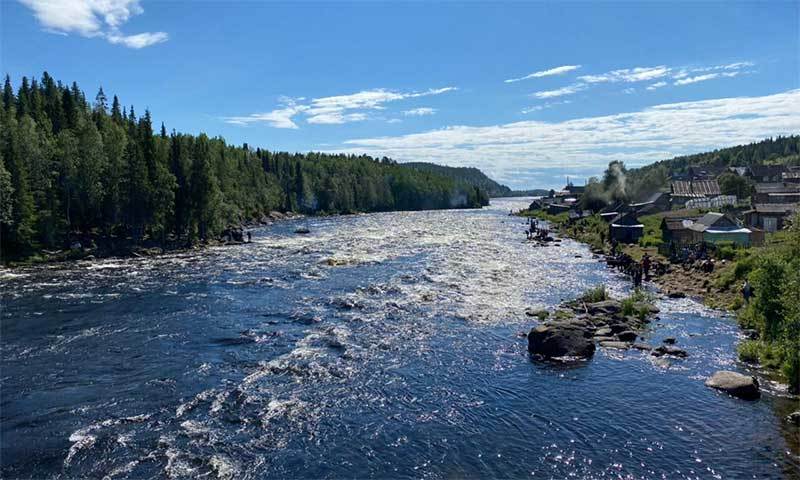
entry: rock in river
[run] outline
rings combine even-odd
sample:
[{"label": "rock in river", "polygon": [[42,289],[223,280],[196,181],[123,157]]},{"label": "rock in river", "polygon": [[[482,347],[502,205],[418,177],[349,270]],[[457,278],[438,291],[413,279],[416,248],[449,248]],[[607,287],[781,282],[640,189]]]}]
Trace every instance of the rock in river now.
[{"label": "rock in river", "polygon": [[731,371],[718,371],[708,379],[705,383],[709,387],[724,391],[729,394],[736,397],[749,400],[754,400],[760,397],[759,385],[756,378]]},{"label": "rock in river", "polygon": [[617,336],[621,341],[626,342],[632,342],[636,340],[637,336],[635,332],[628,330],[621,332],[617,334]]},{"label": "rock in river", "polygon": [[626,342],[620,341],[599,341],[600,346],[604,348],[608,348],[626,350],[630,348],[631,344]]},{"label": "rock in river", "polygon": [[572,357],[588,358],[593,355],[595,348],[591,332],[579,324],[564,322],[542,324],[533,328],[528,335],[528,349],[531,354],[539,355],[545,358]]},{"label": "rock in river", "polygon": [[663,345],[656,348],[652,351],[652,355],[656,356],[669,355],[684,358],[688,356],[686,351],[677,347],[667,345]]},{"label": "rock in river", "polygon": [[620,312],[622,308],[621,303],[615,300],[606,300],[604,301],[587,304],[588,313],[595,315],[601,314],[602,315],[612,315]]}]

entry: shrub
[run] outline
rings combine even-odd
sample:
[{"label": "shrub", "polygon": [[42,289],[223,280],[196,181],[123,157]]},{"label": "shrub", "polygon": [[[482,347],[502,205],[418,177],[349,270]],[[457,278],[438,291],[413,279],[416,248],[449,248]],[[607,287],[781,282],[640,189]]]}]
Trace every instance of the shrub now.
[{"label": "shrub", "polygon": [[651,247],[658,247],[664,243],[662,239],[658,236],[652,235],[646,235],[639,239],[639,245],[644,248]]},{"label": "shrub", "polygon": [[788,381],[789,385],[789,391],[792,393],[800,393],[800,346],[796,345],[787,349],[788,353],[781,367],[781,371]]},{"label": "shrub", "polygon": [[641,306],[637,309],[637,303],[649,303],[652,301],[652,297],[645,291],[637,289],[629,296],[621,302],[622,306],[621,313],[625,316],[634,316],[642,320],[648,315],[649,309],[645,306]]},{"label": "shrub", "polygon": [[759,363],[760,351],[760,342],[753,340],[744,340],[737,347],[739,359],[745,362],[752,363],[756,364]]},{"label": "shrub", "polygon": [[593,303],[603,301],[608,299],[609,297],[608,293],[604,284],[602,284],[586,291],[580,298],[581,301],[588,303]]}]

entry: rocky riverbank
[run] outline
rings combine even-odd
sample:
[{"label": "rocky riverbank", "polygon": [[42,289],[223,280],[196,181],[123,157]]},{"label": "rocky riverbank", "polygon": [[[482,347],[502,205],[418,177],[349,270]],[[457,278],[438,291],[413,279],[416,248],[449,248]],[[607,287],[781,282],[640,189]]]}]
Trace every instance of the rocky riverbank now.
[{"label": "rocky riverbank", "polygon": [[[634,349],[647,352],[655,365],[664,368],[689,356],[686,350],[677,345],[675,337],[667,337],[657,346],[645,342],[645,332],[660,311],[643,293],[635,292],[630,297],[620,300],[608,298],[604,288],[600,287],[578,299],[563,303],[552,312],[545,310],[527,312],[529,316],[537,317],[541,322],[527,333],[528,350],[534,360],[566,362],[589,360],[598,348],[617,350]],[[759,382],[755,377],[730,371],[718,371],[706,381],[706,386],[746,400],[757,400],[760,396]]]},{"label": "rocky riverbank", "polygon": [[529,315],[537,317],[542,321],[527,334],[529,352],[536,358],[551,360],[565,360],[586,359],[593,355],[596,348],[625,349],[633,348],[648,351],[655,357],[667,356],[676,357],[685,357],[688,353],[673,345],[652,346],[638,341],[659,310],[640,293],[634,293],[631,297],[621,300],[606,298],[592,302],[583,298],[563,303],[552,313],[547,311],[529,312]]},{"label": "rocky riverbank", "polygon": [[240,245],[247,243],[247,230],[269,226],[277,222],[305,217],[304,215],[291,212],[282,212],[274,211],[257,218],[248,220],[239,225],[231,225],[224,229],[217,237],[201,241],[192,241],[186,237],[170,237],[162,239],[147,238],[138,241],[131,237],[126,237],[88,233],[74,235],[68,248],[61,250],[45,250],[25,259],[7,262],[5,266],[12,267],[43,263],[51,263],[78,260],[87,260],[116,257],[121,258],[158,256],[168,252],[181,252],[215,246]]}]

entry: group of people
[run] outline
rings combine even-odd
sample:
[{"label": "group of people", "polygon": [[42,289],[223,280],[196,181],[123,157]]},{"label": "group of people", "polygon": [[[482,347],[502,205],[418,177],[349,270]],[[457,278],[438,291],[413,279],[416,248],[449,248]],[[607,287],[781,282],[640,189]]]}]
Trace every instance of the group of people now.
[{"label": "group of people", "polygon": [[646,252],[640,261],[636,261],[629,255],[620,251],[619,245],[616,241],[612,241],[612,245],[611,254],[607,260],[608,264],[616,267],[623,273],[630,277],[635,288],[641,287],[643,280],[649,280],[652,274],[660,275],[666,272],[664,265],[654,259]]},{"label": "group of people", "polygon": [[526,230],[527,240],[543,240],[547,239],[550,235],[550,230],[546,224],[540,225],[539,220],[531,218],[529,221],[528,229]]}]

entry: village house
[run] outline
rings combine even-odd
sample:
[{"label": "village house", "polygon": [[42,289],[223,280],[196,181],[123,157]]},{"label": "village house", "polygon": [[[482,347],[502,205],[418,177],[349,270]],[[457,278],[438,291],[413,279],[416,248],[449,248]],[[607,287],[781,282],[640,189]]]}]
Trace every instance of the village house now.
[{"label": "village house", "polygon": [[670,194],[666,192],[656,192],[649,196],[645,201],[629,205],[630,209],[635,211],[639,215],[646,215],[669,211],[671,208],[671,203]]},{"label": "village house", "polygon": [[751,227],[755,227],[763,230],[767,232],[774,232],[784,228],[785,220],[800,211],[800,204],[755,204],[751,210],[744,212],[744,216],[745,224]]},{"label": "village house", "polygon": [[756,183],[767,183],[782,182],[782,174],[787,171],[787,167],[783,165],[755,165],[748,168],[745,176],[749,177]]},{"label": "village house", "polygon": [[755,192],[752,197],[753,204],[780,203],[796,203],[800,202],[800,184],[777,182],[779,183],[760,183],[755,185],[754,190]]},{"label": "village house", "polygon": [[729,216],[721,213],[709,212],[701,217],[696,221],[689,225],[689,229],[693,232],[693,239],[692,243],[698,243],[703,242],[715,244],[722,242],[729,242],[745,247],[751,245],[751,236],[753,232],[751,229],[739,226],[735,220]]},{"label": "village house", "polygon": [[628,212],[619,215],[612,220],[609,226],[609,239],[624,243],[635,243],[644,235],[644,225],[640,223],[634,212]]},{"label": "village house", "polygon": [[788,167],[787,171],[783,172],[782,177],[782,182],[787,183],[800,184],[800,167]]},{"label": "village house", "polygon": [[555,215],[566,212],[569,212],[573,206],[574,201],[573,203],[567,204],[551,203],[547,204],[547,213],[551,215]]},{"label": "village house", "polygon": [[673,243],[679,246],[687,245],[693,243],[694,233],[689,227],[693,224],[697,217],[663,217],[660,228],[662,233],[662,239],[666,244]]},{"label": "village house", "polygon": [[683,206],[689,200],[693,199],[717,197],[721,194],[719,183],[715,180],[691,180],[685,181],[680,180],[671,182],[671,192],[672,204]]}]

